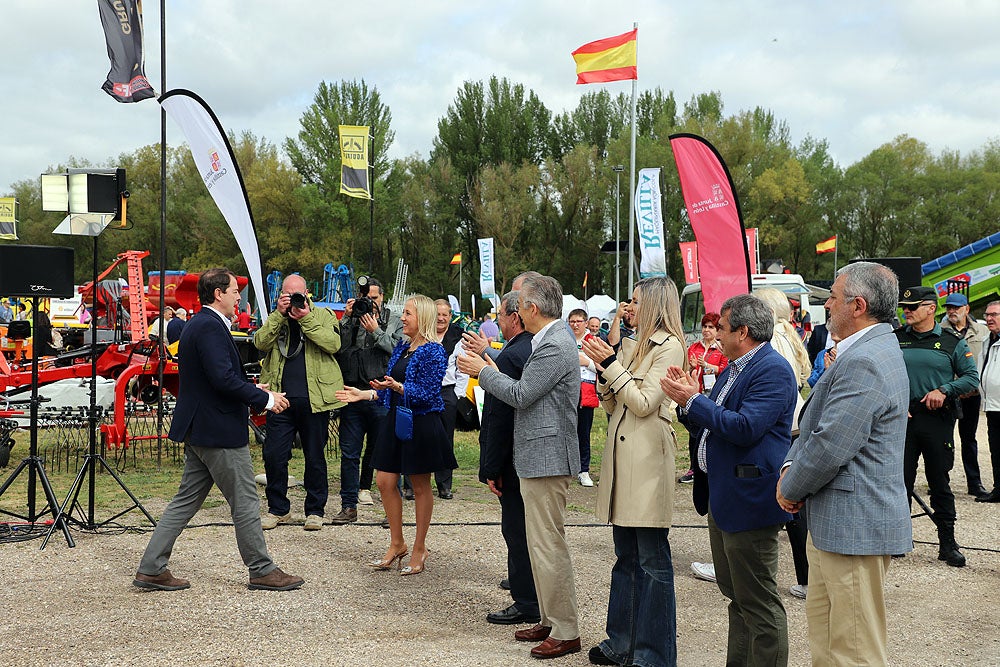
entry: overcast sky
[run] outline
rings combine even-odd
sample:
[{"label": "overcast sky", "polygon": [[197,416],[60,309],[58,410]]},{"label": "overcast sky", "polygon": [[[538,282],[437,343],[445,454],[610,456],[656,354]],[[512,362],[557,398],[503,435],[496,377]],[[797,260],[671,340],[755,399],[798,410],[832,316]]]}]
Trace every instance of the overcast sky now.
[{"label": "overcast sky", "polygon": [[[321,81],[361,79],[377,87],[392,113],[396,140],[390,156],[428,155],[438,121],[464,81],[503,76],[534,90],[554,113],[574,108],[582,94],[604,86],[613,94],[630,90],[630,82],[577,86],[571,51],[586,42],[626,32],[639,22],[639,88],[672,90],[680,104],[701,92],[720,91],[728,114],[760,105],[788,123],[795,142],[808,135],[828,139],[833,157],[845,167],[902,132],[926,142],[935,154],[947,148],[967,154],[999,136],[1000,4],[992,1],[928,0],[818,2],[787,0],[633,2],[529,0],[525,1],[389,0],[359,4],[317,0],[171,0],[167,7],[167,88],[191,88],[211,105],[228,131],[249,131],[278,145],[298,132],[298,121]],[[14,182],[36,176],[72,156],[98,163],[159,140],[159,107],[153,100],[121,105],[101,90],[109,65],[98,10],[93,0],[0,0],[3,52],[0,62],[0,195]],[[143,2],[147,76],[160,94],[160,0]],[[179,130],[168,123],[168,144],[183,143]],[[339,14],[338,7],[355,7],[358,15]]]}]

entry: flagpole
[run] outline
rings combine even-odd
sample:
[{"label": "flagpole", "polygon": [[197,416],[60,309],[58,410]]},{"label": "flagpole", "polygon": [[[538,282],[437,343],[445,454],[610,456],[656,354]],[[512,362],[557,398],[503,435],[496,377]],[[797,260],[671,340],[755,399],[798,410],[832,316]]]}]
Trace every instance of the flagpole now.
[{"label": "flagpole", "polygon": [[834,237],[834,254],[835,252],[834,261],[834,274],[833,278],[836,280],[837,271],[838,253],[838,245],[839,239],[836,234]]},{"label": "flagpole", "polygon": [[459,292],[459,304],[461,309],[462,301],[462,273],[464,258],[460,257],[459,266],[459,277],[460,281]]},{"label": "flagpole", "polygon": [[[630,189],[629,212],[629,241],[628,245],[629,261],[629,282],[626,290],[630,295],[634,281],[634,259],[635,217],[635,179],[636,127],[637,79],[632,79],[631,116],[631,142],[630,165]],[[638,38],[636,33],[636,63],[638,60]],[[639,23],[633,22],[633,28],[637,30]]]}]

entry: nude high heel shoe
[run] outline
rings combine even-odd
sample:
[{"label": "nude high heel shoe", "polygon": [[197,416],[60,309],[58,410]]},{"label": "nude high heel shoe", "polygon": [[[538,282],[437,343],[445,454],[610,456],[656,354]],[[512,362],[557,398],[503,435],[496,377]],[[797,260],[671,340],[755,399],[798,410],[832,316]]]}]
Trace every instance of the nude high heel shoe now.
[{"label": "nude high heel shoe", "polygon": [[391,570],[395,566],[396,570],[402,568],[402,560],[408,553],[408,549],[405,545],[401,550],[391,555],[387,558],[370,562],[369,566],[377,570]]},{"label": "nude high heel shoe", "polygon": [[426,551],[419,563],[414,563],[411,558],[410,564],[401,569],[401,576],[407,576],[419,574],[423,572],[425,568],[425,564],[430,552]]}]

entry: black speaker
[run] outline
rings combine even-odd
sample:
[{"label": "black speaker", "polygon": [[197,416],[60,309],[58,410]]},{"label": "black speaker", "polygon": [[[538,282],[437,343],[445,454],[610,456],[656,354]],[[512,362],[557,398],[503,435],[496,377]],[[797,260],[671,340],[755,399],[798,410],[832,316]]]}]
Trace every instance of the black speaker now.
[{"label": "black speaker", "polygon": [[9,297],[68,298],[74,296],[74,248],[63,247],[2,244],[0,248],[0,295]]},{"label": "black speaker", "polygon": [[850,260],[849,264],[858,261],[867,261],[881,264],[893,270],[897,275],[901,292],[907,288],[921,285],[922,276],[921,261],[920,257],[879,257],[875,258],[866,258],[862,260]]}]

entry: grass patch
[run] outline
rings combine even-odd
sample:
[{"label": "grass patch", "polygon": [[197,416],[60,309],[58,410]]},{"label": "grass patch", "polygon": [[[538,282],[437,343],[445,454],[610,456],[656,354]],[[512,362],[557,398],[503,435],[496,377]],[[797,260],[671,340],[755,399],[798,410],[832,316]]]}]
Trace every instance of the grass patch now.
[{"label": "grass patch", "polygon": [[[107,459],[131,491],[143,503],[156,499],[166,502],[176,492],[183,466],[181,454],[174,460],[169,441],[164,440],[165,446],[158,463],[155,453],[155,442],[144,444],[129,453],[125,461],[117,461],[110,454]],[[46,472],[59,504],[63,503],[82,464],[86,447],[66,453],[64,447],[57,467],[54,463],[52,451],[58,451],[57,435],[40,430],[38,440],[39,454],[47,459]],[[453,488],[479,488],[479,431],[455,431],[455,453],[459,466],[454,475]],[[94,498],[96,511],[102,515],[113,514],[131,505],[131,501],[108,473],[98,466],[95,482]],[[27,515],[28,497],[28,471],[23,471],[0,498],[0,509]],[[603,410],[596,409],[591,437],[591,474],[598,478],[607,436],[607,417]],[[16,435],[17,445],[12,453],[9,467],[0,470],[0,482],[7,480],[15,468],[28,453],[28,434],[22,431]],[[327,457],[332,502],[339,485],[340,455],[332,440]],[[687,430],[676,423],[678,442],[676,461],[678,475],[688,469]],[[293,449],[288,473],[302,480],[304,464],[301,450]],[[263,472],[261,449],[251,438],[250,450],[256,472]],[[36,511],[40,512],[47,505],[41,485],[36,484]],[[85,506],[89,497],[89,480],[86,476],[78,501]],[[466,498],[485,503],[493,503],[492,495],[467,494]],[[223,503],[221,496],[213,493],[205,504],[210,507]]]}]

